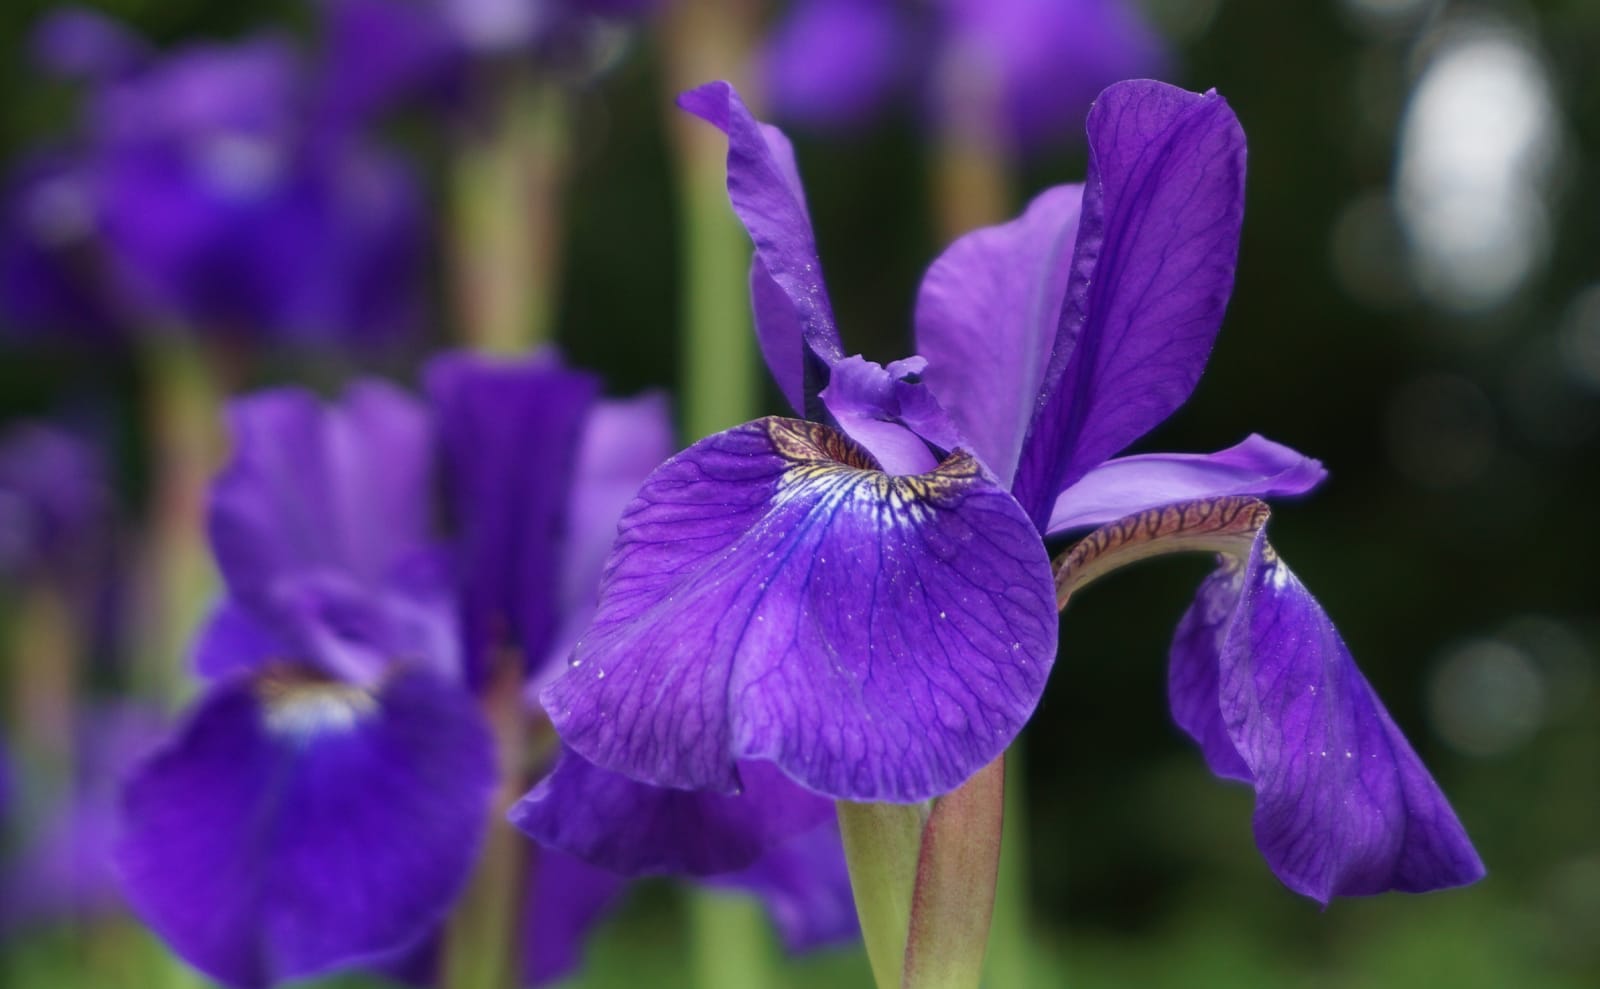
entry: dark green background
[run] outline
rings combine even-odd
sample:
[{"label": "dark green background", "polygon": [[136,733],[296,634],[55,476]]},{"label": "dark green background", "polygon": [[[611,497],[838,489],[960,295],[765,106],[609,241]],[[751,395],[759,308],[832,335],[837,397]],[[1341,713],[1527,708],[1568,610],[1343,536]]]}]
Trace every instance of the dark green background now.
[{"label": "dark green background", "polygon": [[[1206,564],[1197,560],[1142,567],[1083,594],[1063,620],[1061,661],[1026,737],[1035,941],[1049,960],[1036,983],[1087,986],[1582,986],[1600,981],[1600,638],[1593,575],[1599,398],[1566,373],[1556,334],[1572,298],[1600,276],[1600,74],[1600,6],[1586,0],[1444,8],[1497,12],[1543,50],[1565,127],[1547,261],[1506,306],[1469,317],[1430,308],[1405,290],[1378,307],[1343,292],[1331,259],[1334,222],[1356,198],[1388,190],[1400,116],[1435,20],[1375,32],[1340,3],[1221,0],[1207,29],[1183,43],[1180,83],[1223,92],[1250,139],[1249,197],[1237,289],[1208,371],[1193,400],[1142,448],[1210,451],[1258,431],[1323,459],[1333,477],[1311,500],[1278,506],[1273,541],[1331,613],[1367,674],[1451,797],[1489,866],[1489,879],[1463,892],[1338,902],[1325,912],[1280,888],[1252,848],[1249,791],[1215,782],[1165,713],[1164,659],[1171,632]],[[657,41],[645,36],[618,72],[581,98],[560,335],[574,362],[603,370],[616,393],[673,384],[677,283],[675,215]],[[928,205],[928,147],[910,123],[844,141],[797,135],[800,162],[847,348],[884,360],[907,352],[911,303],[921,271],[939,249]],[[1537,729],[1490,756],[1458,751],[1437,731],[1428,691],[1464,643],[1507,636],[1524,646],[1547,694]],[[115,427],[130,517],[141,500],[144,472],[132,410],[141,382],[130,360],[112,355],[11,351],[0,356],[0,415],[88,408]],[[1420,485],[1397,460],[1392,439],[1410,382],[1439,372],[1480,390],[1493,443],[1487,466],[1466,483]],[[45,5],[29,2],[0,9],[0,143],[12,152],[69,125],[69,101],[33,78],[20,54],[22,32]],[[107,2],[161,39],[233,33],[257,24],[310,24],[300,3]],[[680,966],[659,894],[612,927],[597,954],[608,985],[655,985]],[[1081,161],[1072,152],[1027,167],[1023,192],[1081,176]],[[835,985],[865,978],[859,960],[845,957],[797,971],[795,986],[843,973]],[[262,379],[334,378],[345,369],[268,365]],[[420,159],[437,173],[440,150],[401,127]],[[1566,637],[1522,644],[1532,616]],[[35,942],[18,973],[42,973],[47,946]],[[1443,411],[1432,441],[1453,443],[1459,424]]]}]

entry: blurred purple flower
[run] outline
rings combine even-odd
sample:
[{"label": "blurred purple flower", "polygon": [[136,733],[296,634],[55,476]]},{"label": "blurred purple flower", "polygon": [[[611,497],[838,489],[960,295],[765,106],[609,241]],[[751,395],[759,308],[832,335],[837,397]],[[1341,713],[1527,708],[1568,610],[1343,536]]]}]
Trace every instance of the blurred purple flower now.
[{"label": "blurred purple flower", "polygon": [[[213,485],[209,535],[227,591],[196,646],[196,668],[211,684],[176,736],[140,769],[126,791],[127,825],[117,854],[133,907],[188,961],[226,984],[256,987],[350,966],[376,967],[412,981],[430,981],[438,926],[473,869],[498,774],[481,699],[509,654],[528,657],[517,677],[540,678],[574,621],[593,607],[598,528],[613,533],[623,497],[671,446],[660,401],[601,402],[595,379],[547,357],[511,364],[452,354],[429,366],[427,403],[380,383],[358,383],[332,406],[296,389],[268,392],[235,401],[230,411],[235,456]],[[550,979],[577,957],[578,941],[623,882],[555,849],[539,853],[530,872],[528,914],[555,918],[528,931],[528,971]],[[433,539],[434,493],[442,488],[459,536],[448,544]]]},{"label": "blurred purple flower", "polygon": [[13,179],[0,232],[0,303],[13,321],[27,328],[123,334],[173,325],[283,343],[377,343],[406,330],[417,316],[423,221],[418,189],[402,162],[364,140],[355,121],[334,119],[295,50],[281,39],[266,37],[229,44],[192,45],[159,58],[105,41],[116,29],[78,11],[44,21],[36,41],[47,62],[89,79],[79,132],[68,146],[25,165]]},{"label": "blurred purple flower", "polygon": [[1115,81],[1164,73],[1170,60],[1163,44],[1128,0],[942,0],[928,5],[887,0],[797,0],[769,38],[761,55],[765,83],[775,115],[802,125],[826,129],[864,125],[897,100],[918,93],[925,113],[942,125],[977,117],[993,130],[992,137],[1022,151],[1076,137],[1075,128],[1097,92]]},{"label": "blurred purple flower", "polygon": [[120,820],[119,791],[133,767],[155,748],[164,728],[159,717],[153,712],[126,702],[86,708],[78,712],[73,732],[72,767],[66,790],[17,825],[21,836],[15,856],[0,871],[0,929],[7,931],[35,924],[106,916],[122,909],[123,900],[113,866],[112,851]]},{"label": "blurred purple flower", "polygon": [[[1088,181],[1045,191],[1018,220],[961,237],[928,270],[914,319],[920,356],[884,367],[843,354],[790,146],[782,133],[755,120],[725,82],[686,93],[680,104],[727,133],[729,198],[755,243],[751,281],[759,343],[784,396],[816,421],[764,418],[707,438],[660,466],[624,514],[592,624],[542,699],[571,754],[544,787],[580,786],[582,766],[668,787],[733,794],[775,768],[810,791],[849,801],[915,802],[949,791],[1003,752],[1035,708],[1056,655],[1057,599],[1044,537],[1176,503],[1305,493],[1325,476],[1318,463],[1258,436],[1217,454],[1114,456],[1182,406],[1200,377],[1231,291],[1244,204],[1244,134],[1224,99],[1152,82],[1114,84],[1090,112]],[[1258,533],[1203,589],[1174,649],[1174,711],[1220,773],[1255,785],[1257,843],[1289,887],[1316,898],[1455,885],[1479,878],[1483,868],[1447,802],[1361,677],[1327,617]],[[583,805],[604,814],[598,793]]]},{"label": "blurred purple flower", "polygon": [[327,42],[324,63],[326,101],[345,117],[366,116],[420,94],[451,100],[458,98],[474,65],[485,61],[522,60],[549,74],[582,79],[604,61],[609,36],[617,25],[637,21],[655,12],[667,0],[321,0]]},{"label": "blurred purple flower", "polygon": [[76,569],[86,562],[85,557],[106,535],[111,498],[104,466],[97,452],[89,444],[60,428],[44,424],[25,424],[12,427],[0,436],[0,578],[16,578],[47,570]]}]

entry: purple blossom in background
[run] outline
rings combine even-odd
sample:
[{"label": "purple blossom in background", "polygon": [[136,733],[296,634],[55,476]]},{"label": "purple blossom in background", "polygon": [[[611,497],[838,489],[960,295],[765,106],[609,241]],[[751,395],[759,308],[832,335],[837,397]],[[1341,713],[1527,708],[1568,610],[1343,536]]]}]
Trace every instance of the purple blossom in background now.
[{"label": "purple blossom in background", "polygon": [[409,329],[420,304],[413,288],[420,271],[423,219],[419,191],[406,166],[365,139],[356,120],[338,120],[322,108],[329,97],[314,84],[301,55],[284,38],[262,37],[234,43],[193,45],[157,57],[110,22],[82,12],[66,12],[43,22],[36,38],[37,55],[48,68],[85,81],[81,119],[71,138],[20,167],[9,185],[0,233],[0,307],[21,328],[110,336],[175,326],[281,343],[378,343]]},{"label": "purple blossom in background", "polygon": [[[1243,209],[1245,136],[1224,100],[1148,81],[1110,87],[1088,115],[1088,180],[1042,193],[1016,221],[961,237],[928,270],[914,318],[920,356],[883,367],[843,354],[791,149],[783,134],[756,121],[725,82],[686,93],[680,104],[727,133],[729,198],[755,243],[751,287],[761,348],[785,397],[817,422],[769,417],[705,438],[652,473],[623,517],[592,625],[542,699],[567,747],[592,765],[662,786],[730,793],[752,786],[767,763],[807,789],[842,800],[913,802],[951,790],[1004,751],[1035,708],[1056,654],[1057,603],[1045,536],[1200,497],[1299,495],[1322,480],[1321,465],[1259,436],[1216,454],[1115,456],[1182,405],[1200,377],[1232,287]],[[1257,839],[1269,863],[1288,886],[1313,897],[1445,887],[1475,880],[1483,869],[1449,806],[1364,681],[1322,610],[1259,537],[1256,548],[1205,584],[1174,648],[1174,711],[1220,773],[1255,785]]]},{"label": "purple blossom in background", "polygon": [[119,790],[132,768],[156,746],[164,727],[156,713],[127,702],[86,707],[74,713],[71,756],[73,763],[65,791],[51,795],[33,817],[15,822],[21,837],[14,855],[0,867],[0,933],[38,924],[106,916],[121,910],[123,900],[113,867],[112,850],[119,823]]},{"label": "purple blossom in background", "polygon": [[0,435],[0,579],[18,579],[46,570],[71,569],[74,562],[81,566],[106,534],[112,497],[99,454],[90,445],[64,429],[39,422],[13,426]]},{"label": "purple blossom in background", "polygon": [[775,116],[825,130],[867,124],[894,103],[915,96],[929,117],[947,126],[956,118],[982,118],[991,136],[1018,150],[1032,149],[1071,134],[1096,94],[1111,82],[1164,73],[1170,60],[1162,42],[1128,0],[937,0],[933,3],[906,3],[899,0],[797,0],[774,29],[761,54],[763,77]]},{"label": "purple blossom in background", "polygon": [[[227,590],[196,646],[196,667],[210,685],[182,728],[139,771],[126,790],[126,826],[117,855],[134,909],[190,963],[231,986],[260,986],[353,966],[374,968],[419,985],[433,981],[441,922],[474,867],[499,772],[482,703],[512,654],[527,657],[512,675],[536,684],[593,605],[599,544],[614,533],[622,502],[671,446],[661,400],[603,401],[594,378],[547,357],[511,364],[452,354],[428,367],[426,403],[378,382],[357,384],[331,406],[298,389],[268,392],[235,401],[229,410],[235,456],[213,485],[209,535]],[[624,887],[616,871],[553,847],[532,856],[527,897],[523,963],[531,981],[547,982],[575,963],[583,936]],[[772,890],[803,939],[815,936],[796,905],[829,900],[782,872],[747,885]],[[442,490],[457,539],[434,539],[435,493]],[[683,835],[643,833],[640,842],[671,845]],[[742,823],[762,838],[775,829],[757,818]],[[785,779],[790,801],[808,798]]]},{"label": "purple blossom in background", "polygon": [[604,60],[607,36],[618,26],[641,20],[665,5],[666,0],[320,0],[326,37],[325,82],[327,101],[338,115],[360,118],[418,93],[456,101],[474,66],[484,62],[521,61],[546,73],[583,78]]},{"label": "purple blossom in background", "polygon": [[176,735],[139,770],[125,793],[126,826],[117,857],[133,908],[189,963],[230,986],[261,986],[376,960],[420,942],[437,924],[465,882],[475,859],[495,779],[492,743],[472,693],[464,688],[447,555],[430,540],[429,483],[433,475],[433,426],[423,404],[388,386],[362,383],[331,407],[300,391],[269,392],[236,401],[229,410],[235,457],[213,485],[209,533],[227,593],[197,646],[196,667],[211,684]]}]

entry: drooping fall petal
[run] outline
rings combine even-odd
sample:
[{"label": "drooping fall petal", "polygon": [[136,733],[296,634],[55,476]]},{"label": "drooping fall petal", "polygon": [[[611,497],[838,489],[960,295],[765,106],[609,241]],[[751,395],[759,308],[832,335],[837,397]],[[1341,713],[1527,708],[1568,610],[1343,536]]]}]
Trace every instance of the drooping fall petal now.
[{"label": "drooping fall petal", "polygon": [[398,674],[375,693],[293,672],[235,681],[215,687],[168,746],[154,755],[132,779],[125,794],[125,829],[115,852],[130,902],[141,917],[190,963],[230,986],[265,986],[387,956],[420,940],[438,923],[467,879],[480,842],[494,780],[491,740],[470,695],[427,674]]},{"label": "drooping fall petal", "polygon": [[1197,740],[1214,772],[1252,784],[1256,790],[1255,837],[1271,868],[1289,888],[1326,904],[1334,896],[1372,894],[1392,890],[1419,892],[1473,882],[1484,874],[1484,867],[1443,794],[1358,669],[1337,630],[1319,604],[1258,533],[1246,558],[1226,560],[1202,586],[1174,640],[1169,688],[1175,719]]},{"label": "drooping fall petal", "polygon": [[969,455],[954,454],[930,474],[885,475],[866,453],[829,428],[796,420],[764,419],[709,437],[653,473],[626,515],[607,570],[596,620],[575,651],[572,667],[544,691],[543,703],[567,745],[601,767],[659,785],[737,792],[742,760],[768,760],[810,790],[840,799],[916,801],[950,790],[1005,749],[1035,706],[1055,653],[1056,623],[1050,568],[1041,541],[1014,502]]},{"label": "drooping fall petal", "polygon": [[799,787],[769,763],[745,762],[738,767],[743,789],[737,794],[671,789],[638,782],[595,766],[568,750],[553,769],[512,811],[511,820],[542,845],[623,875],[687,874],[704,876],[744,869],[778,845],[833,818],[833,802]]}]

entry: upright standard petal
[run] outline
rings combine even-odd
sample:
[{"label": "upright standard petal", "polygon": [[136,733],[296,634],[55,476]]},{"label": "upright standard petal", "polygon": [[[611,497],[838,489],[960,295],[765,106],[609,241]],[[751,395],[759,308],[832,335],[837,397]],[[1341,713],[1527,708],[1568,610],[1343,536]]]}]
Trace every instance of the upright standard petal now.
[{"label": "upright standard petal", "polygon": [[778,845],[834,817],[833,801],[802,789],[767,762],[745,762],[738,767],[743,788],[738,795],[657,787],[599,768],[568,749],[552,771],[511,811],[511,821],[542,845],[624,875],[665,874],[711,875],[746,868]]},{"label": "upright standard petal", "polygon": [[1042,542],[1010,496],[991,481],[971,455],[955,453],[927,475],[887,476],[861,449],[826,426],[773,417],[745,424],[697,443],[654,473],[626,514],[606,574],[595,622],[575,651],[571,668],[543,692],[543,703],[567,744],[596,765],[659,785],[737,792],[742,760],[769,760],[806,788],[838,799],[913,802],[949,791],[1004,750],[1034,708],[1055,655],[1057,626],[1052,577]]},{"label": "upright standard petal", "polygon": [[[428,413],[417,401],[385,384],[355,385],[339,405],[324,406],[308,393],[292,390],[270,392],[237,401],[230,408],[235,444],[234,458],[212,487],[210,539],[231,596],[228,605],[289,648],[287,654],[344,680],[371,685],[397,662],[426,667],[449,679],[460,674],[460,655],[453,583],[438,551],[430,545],[433,435]],[[260,657],[260,637],[234,615],[208,630],[201,661],[207,671],[250,666]]]},{"label": "upright standard petal", "polygon": [[1226,561],[1205,583],[1179,627],[1173,647],[1169,686],[1175,719],[1200,744],[1212,769],[1222,776],[1250,782],[1256,790],[1255,839],[1273,870],[1289,888],[1326,904],[1333,896],[1373,894],[1390,890],[1419,892],[1473,882],[1484,874],[1483,866],[1448,802],[1358,669],[1327,614],[1258,533],[1246,559]]},{"label": "upright standard petal", "polygon": [[309,392],[296,389],[271,390],[231,402],[228,412],[234,457],[213,484],[209,514],[210,540],[229,590],[247,599],[287,575],[318,570],[341,572],[366,581],[381,581],[428,540],[431,506],[427,497],[433,472],[433,432],[429,414],[420,402],[392,386],[366,381],[350,388],[341,404],[325,405]]},{"label": "upright standard petal", "polygon": [[924,379],[970,442],[975,453],[1004,485],[1011,482],[1054,345],[1076,240],[1083,188],[1080,184],[1055,187],[1035,197],[1022,216],[1003,225],[981,229],[956,240],[929,268],[920,287],[915,314],[917,352],[929,360]]},{"label": "upright standard petal", "polygon": [[1166,418],[1188,398],[1204,367],[1232,288],[1244,202],[1245,136],[1227,103],[1214,92],[1200,95],[1148,80],[1116,84],[1102,94],[1088,118],[1089,168],[1069,286],[1050,365],[1025,444],[1013,492],[1042,531],[1058,493]]},{"label": "upright standard petal", "polygon": [[1328,475],[1320,462],[1254,433],[1234,446],[1212,454],[1151,454],[1112,459],[1091,470],[1057,498],[1047,529],[1048,535],[1101,524],[1164,505],[1232,496],[1276,497],[1304,494],[1319,485]]},{"label": "upright standard petal", "polygon": [[477,677],[485,673],[484,651],[508,644],[520,650],[528,664],[542,663],[557,633],[561,618],[559,593],[571,484],[588,415],[599,390],[594,376],[564,368],[554,361],[537,359],[512,364],[461,353],[437,359],[428,367],[427,387],[435,409],[448,470],[446,484],[462,541],[464,633]]},{"label": "upright standard petal", "polygon": [[716,81],[680,96],[679,106],[722,130],[728,136],[727,185],[732,206],[754,242],[756,252],[752,276],[756,325],[761,349],[782,392],[797,412],[808,414],[807,401],[826,384],[827,368],[843,355],[791,146],[780,130],[756,121],[730,84]]},{"label": "upright standard petal", "polygon": [[206,698],[174,741],[143,766],[125,792],[125,829],[116,852],[128,896],[136,911],[185,959],[221,982],[240,987],[266,986],[389,955],[419,941],[441,920],[468,877],[481,837],[495,779],[491,741],[470,695],[423,674],[398,674],[376,694],[287,670],[276,676],[222,685]]}]

